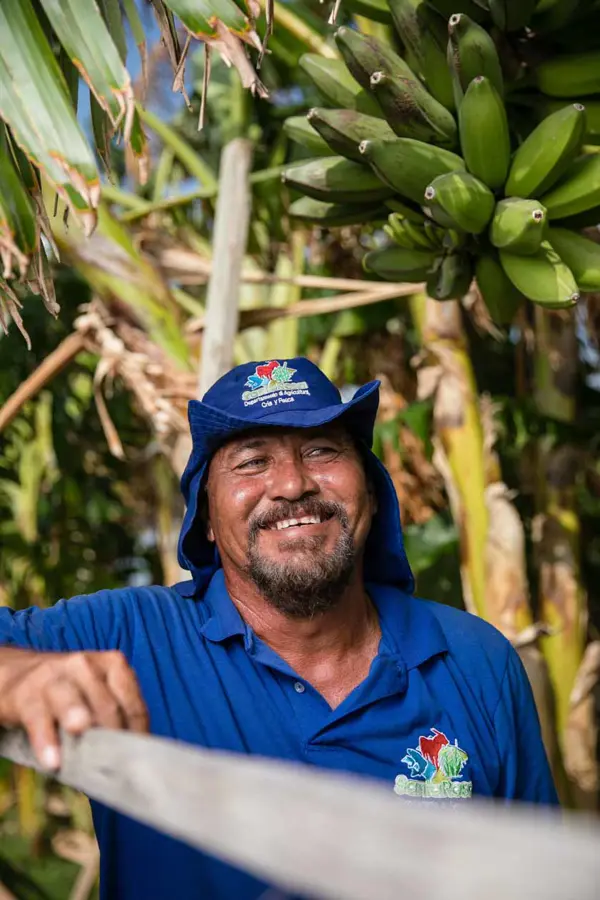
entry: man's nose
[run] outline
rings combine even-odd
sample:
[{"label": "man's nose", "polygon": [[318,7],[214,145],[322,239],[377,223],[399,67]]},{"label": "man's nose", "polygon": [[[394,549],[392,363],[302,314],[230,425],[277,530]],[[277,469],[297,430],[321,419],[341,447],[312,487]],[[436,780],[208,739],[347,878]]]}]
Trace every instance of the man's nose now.
[{"label": "man's nose", "polygon": [[276,465],[272,469],[268,483],[268,492],[271,500],[283,500],[292,501],[297,500],[307,495],[313,495],[319,492],[319,485],[301,459],[295,456],[291,456],[278,460]]}]

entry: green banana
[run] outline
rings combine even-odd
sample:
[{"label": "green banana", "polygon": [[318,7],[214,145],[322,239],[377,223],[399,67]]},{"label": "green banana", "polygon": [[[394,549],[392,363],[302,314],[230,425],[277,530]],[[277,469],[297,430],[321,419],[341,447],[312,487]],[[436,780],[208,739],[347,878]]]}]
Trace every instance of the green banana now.
[{"label": "green banana", "polygon": [[476,0],[432,0],[432,4],[444,17],[447,21],[453,15],[458,13],[468,15],[473,22],[482,23],[490,19],[489,8],[485,7],[483,3],[476,2]]},{"label": "green banana", "polygon": [[468,170],[492,189],[499,189],[505,182],[510,162],[510,140],[506,112],[502,99],[489,79],[483,76],[477,76],[470,83],[459,109],[459,126],[462,153]]},{"label": "green banana", "polygon": [[574,305],[580,299],[574,275],[547,241],[544,241],[539,251],[535,255],[524,256],[501,250],[500,259],[502,267],[514,286],[527,298],[548,308],[567,308]]},{"label": "green banana", "polygon": [[455,120],[449,111],[432,97],[404,60],[385,44],[347,27],[341,27],[336,31],[335,38],[338,47],[351,73],[361,86],[372,93],[382,109],[389,124],[399,136],[409,137],[446,146],[453,146],[456,142],[457,132]]},{"label": "green banana", "polygon": [[426,217],[421,208],[406,199],[400,200],[397,196],[385,201],[385,205],[392,211],[400,213],[401,216],[416,224],[422,224],[426,221]]},{"label": "green banana", "polygon": [[561,227],[567,228],[573,230],[577,230],[590,227],[600,226],[600,206],[596,206],[589,210],[575,215],[566,217],[560,220]]},{"label": "green banana", "polygon": [[318,54],[306,53],[301,56],[299,60],[300,67],[306,74],[322,96],[331,106],[352,109],[377,117],[383,118],[383,113],[376,100],[355,81],[342,60],[326,58]]},{"label": "green banana", "polygon": [[429,239],[431,246],[437,248],[442,249],[444,246],[444,239],[447,233],[445,229],[440,228],[432,222],[428,220],[426,220],[423,225],[424,230]]},{"label": "green banana", "polygon": [[290,140],[300,145],[311,152],[314,156],[329,156],[334,155],[336,151],[332,150],[330,147],[310,124],[305,116],[293,116],[286,119],[283,126],[284,132]]},{"label": "green banana", "polygon": [[477,257],[475,268],[475,275],[478,287],[493,322],[500,325],[510,325],[525,298],[522,293],[515,287],[494,255],[487,253]]},{"label": "green banana", "polygon": [[393,21],[389,7],[386,0],[345,0],[344,6],[355,14],[386,25],[391,25]]},{"label": "green banana", "polygon": [[[593,145],[600,145],[600,100],[586,99],[584,104],[585,112],[586,126],[584,140],[584,144]],[[539,101],[539,95],[536,95],[536,104],[537,108],[542,110],[544,115],[547,116],[559,110],[564,108],[564,101],[543,98],[541,104]]]},{"label": "green banana", "polygon": [[497,203],[490,229],[490,239],[493,245],[500,249],[505,249],[518,254],[532,254],[538,251],[545,236],[546,226],[546,210],[535,200],[516,198],[508,198]]},{"label": "green banana", "polygon": [[474,78],[484,76],[493,84],[500,97],[504,95],[503,77],[497,50],[493,40],[487,31],[462,12],[451,15],[448,24],[449,39],[447,49],[447,63],[452,75],[456,106],[459,107],[465,92]]},{"label": "green banana", "polygon": [[551,220],[561,219],[579,214],[592,209],[600,204],[600,154],[591,154],[583,156],[576,160],[564,174],[561,180],[546,194],[541,197],[543,203]]},{"label": "green banana", "polygon": [[[381,107],[388,122],[398,136],[411,138],[449,148],[455,147],[457,140],[457,130],[455,121],[447,111],[439,104],[447,117],[441,124],[439,119],[435,120],[425,112],[424,107],[415,101],[415,96],[410,85],[404,80],[390,75],[382,71],[376,71],[371,78],[371,88]],[[429,101],[436,102],[430,96]],[[420,91],[424,90],[421,85]]]},{"label": "green banana", "polygon": [[[364,34],[346,26],[342,26],[337,29],[334,36],[336,44],[353,78],[366,90],[370,91],[370,78],[375,71],[382,70],[389,74],[399,78],[404,78],[411,82],[419,83],[417,77],[404,60],[387,44],[369,35]],[[426,94],[425,90],[421,84],[421,90]]]},{"label": "green banana", "polygon": [[552,56],[535,67],[532,73],[536,85],[543,93],[553,97],[576,98],[600,92],[600,51],[597,50],[585,53],[580,53],[562,56]]},{"label": "green banana", "polygon": [[410,54],[412,63],[423,80],[432,96],[448,109],[452,110],[455,106],[451,73],[446,64],[446,49],[448,32],[446,20],[434,7],[424,0],[389,0],[389,5],[395,26],[405,48]]},{"label": "green banana", "polygon": [[[436,223],[437,226],[445,230],[453,229],[458,230],[458,226],[451,216],[446,213],[444,209],[433,201],[432,202],[426,201],[430,205],[424,205],[423,209],[431,220]],[[426,197],[429,189],[429,185],[425,192]]]},{"label": "green banana", "polygon": [[541,0],[537,4],[531,24],[532,29],[537,33],[553,32],[563,28],[572,18],[579,5],[579,0]]},{"label": "green banana", "polygon": [[442,148],[425,144],[408,138],[398,138],[393,141],[364,141],[358,148],[379,178],[404,197],[418,204],[423,203],[425,188],[439,175],[457,170],[464,169],[465,165],[463,160],[455,154]]},{"label": "green banana", "polygon": [[395,139],[395,134],[386,122],[382,119],[365,115],[354,110],[338,109],[332,110],[317,108],[312,108],[306,116],[309,126],[314,130],[331,150],[350,159],[365,162],[357,149],[362,140],[371,139],[390,140]]},{"label": "green banana", "polygon": [[506,195],[527,198],[535,194],[540,195],[556,182],[581,150],[586,128],[586,116],[585,109],[580,103],[575,103],[556,111],[541,122],[521,145],[514,155],[505,188]]},{"label": "green banana", "polygon": [[500,31],[509,32],[517,31],[523,28],[529,24],[536,7],[537,0],[490,0],[489,5],[491,15],[494,23]]},{"label": "green banana", "polygon": [[548,238],[551,245],[565,263],[572,271],[580,291],[600,291],[600,244],[574,232],[564,228],[550,228]]},{"label": "green banana", "polygon": [[362,225],[370,222],[385,220],[386,216],[386,210],[381,204],[357,205],[328,203],[305,196],[293,202],[289,208],[289,213],[292,218],[307,224],[328,228],[353,225]]},{"label": "green banana", "polygon": [[417,225],[402,217],[400,214],[392,213],[388,218],[388,227],[384,229],[393,240],[400,246],[410,249],[417,249],[434,250],[439,249],[439,245],[433,241],[430,235],[425,229],[424,225]]},{"label": "green banana", "polygon": [[442,244],[442,248],[446,251],[450,252],[464,248],[466,243],[467,237],[466,232],[452,228],[447,228],[443,231]]},{"label": "green banana", "polygon": [[400,247],[406,249],[421,249],[413,243],[413,242],[403,230],[399,227],[400,223],[396,226],[391,225],[389,223],[383,226],[383,230],[392,241]]},{"label": "green banana", "polygon": [[434,204],[442,209],[448,216],[451,222],[460,229],[473,234],[479,234],[484,230],[494,211],[495,199],[488,187],[472,175],[461,171],[456,171],[439,176],[426,188],[424,196],[429,205]]},{"label": "green banana", "polygon": [[372,171],[365,169],[363,165],[339,156],[319,158],[299,165],[291,165],[282,173],[282,181],[289,186],[312,198],[329,203],[368,203],[388,198],[391,192]]},{"label": "green banana", "polygon": [[363,265],[366,271],[371,272],[388,281],[402,281],[415,283],[424,282],[435,263],[436,257],[436,251],[413,250],[395,246],[382,249],[373,250],[366,254],[363,261]]},{"label": "green banana", "polygon": [[438,258],[438,264],[435,271],[429,275],[426,282],[428,294],[434,299],[442,301],[452,299],[461,300],[469,290],[472,280],[473,273],[471,259],[465,254],[453,252]]},{"label": "green banana", "polygon": [[442,243],[443,230],[435,228],[434,224],[426,221],[421,228],[410,221],[405,221],[405,227],[406,233],[411,236],[416,245],[418,243],[425,249],[432,249],[438,251],[441,249]]}]

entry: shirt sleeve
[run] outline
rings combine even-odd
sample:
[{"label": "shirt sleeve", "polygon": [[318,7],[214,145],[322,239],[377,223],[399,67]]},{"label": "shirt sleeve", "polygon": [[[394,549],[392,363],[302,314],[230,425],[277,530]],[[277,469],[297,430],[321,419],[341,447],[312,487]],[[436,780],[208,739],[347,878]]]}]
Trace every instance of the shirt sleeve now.
[{"label": "shirt sleeve", "polygon": [[16,612],[7,607],[0,607],[0,645],[12,646],[41,651],[55,651],[110,650],[119,648],[123,604],[120,602],[119,591],[104,590],[94,594],[77,596],[68,600],[61,600],[52,607],[45,609],[34,607]]},{"label": "shirt sleeve", "polygon": [[558,805],[558,798],[542,740],[539,720],[529,680],[517,653],[510,647],[505,675],[494,718],[495,730],[501,758],[501,776],[497,796],[532,803]]}]

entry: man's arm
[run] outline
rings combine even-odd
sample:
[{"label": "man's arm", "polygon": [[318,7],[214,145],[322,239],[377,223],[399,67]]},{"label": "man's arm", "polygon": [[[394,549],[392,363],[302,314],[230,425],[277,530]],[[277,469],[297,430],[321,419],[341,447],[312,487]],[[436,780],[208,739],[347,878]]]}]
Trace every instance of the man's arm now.
[{"label": "man's arm", "polygon": [[558,798],[542,741],[539,720],[532,692],[526,672],[516,652],[510,647],[507,666],[500,696],[494,717],[495,731],[501,758],[501,772],[498,796],[533,803],[558,804]]},{"label": "man's arm", "polygon": [[114,646],[116,618],[110,591],[99,594],[60,602],[50,609],[33,608],[15,613],[7,608],[0,608],[0,727],[24,727],[39,761],[47,768],[54,769],[60,765],[58,727],[75,734],[93,726],[148,731],[148,718],[135,675],[121,652],[110,647]]}]

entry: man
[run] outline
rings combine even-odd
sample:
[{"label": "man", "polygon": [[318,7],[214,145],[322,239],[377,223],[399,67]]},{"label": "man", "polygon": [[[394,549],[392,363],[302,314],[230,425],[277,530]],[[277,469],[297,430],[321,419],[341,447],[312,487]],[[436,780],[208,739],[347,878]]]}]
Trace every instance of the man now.
[{"label": "man", "polygon": [[[179,560],[193,578],[172,588],[154,587],[108,591],[60,602],[50,609],[0,613],[0,725],[24,725],[39,756],[49,768],[58,766],[57,724],[76,734],[93,725],[146,731],[208,747],[279,758],[381,778],[398,796],[421,797],[432,803],[457,802],[474,794],[545,803],[556,803],[531,692],[520,662],[508,642],[488,624],[468,614],[412,597],[413,580],[404,551],[397,499],[389,475],[370,450],[378,399],[378,382],[363,386],[349,403],[342,403],[336,387],[307,359],[241,365],[223,377],[188,410],[194,449],[181,483],[188,506],[180,537]],[[91,803],[101,851],[102,896],[111,900],[227,898],[249,900],[262,896],[268,886],[98,804]]]}]

